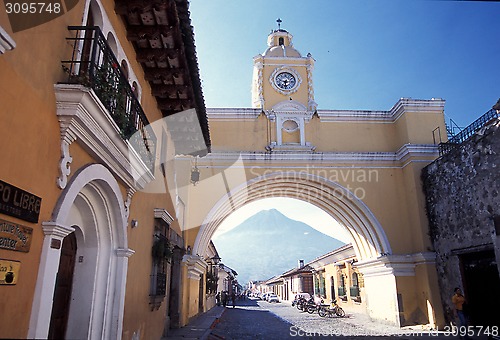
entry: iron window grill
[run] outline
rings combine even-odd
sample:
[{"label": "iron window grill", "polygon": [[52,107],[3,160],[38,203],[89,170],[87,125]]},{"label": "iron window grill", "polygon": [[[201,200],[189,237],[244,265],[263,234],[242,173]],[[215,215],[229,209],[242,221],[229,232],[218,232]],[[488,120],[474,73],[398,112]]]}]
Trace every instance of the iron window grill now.
[{"label": "iron window grill", "polygon": [[66,82],[72,84],[80,84],[92,89],[96,95],[109,112],[111,117],[118,127],[121,136],[124,140],[128,140],[148,168],[153,171],[155,163],[155,157],[156,137],[140,104],[124,73],[121,69],[120,65],[98,26],[69,26],[68,31],[74,32],[74,36],[65,39],[72,42],[73,47],[71,60],[62,60],[63,68],[68,75]]}]

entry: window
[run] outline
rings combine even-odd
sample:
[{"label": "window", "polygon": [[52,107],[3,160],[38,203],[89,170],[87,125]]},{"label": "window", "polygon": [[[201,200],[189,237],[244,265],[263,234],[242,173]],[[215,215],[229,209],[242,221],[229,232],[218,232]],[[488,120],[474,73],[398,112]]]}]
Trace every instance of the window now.
[{"label": "window", "polygon": [[339,278],[338,295],[341,299],[342,298],[346,296],[345,279],[345,277],[341,272]]},{"label": "window", "polygon": [[168,268],[172,255],[172,251],[170,243],[167,237],[169,229],[169,225],[163,220],[155,217],[155,225],[153,237],[152,256],[152,269],[151,276],[150,295],[152,299],[152,303],[158,308],[166,294],[166,288]]},{"label": "window", "polygon": [[325,297],[326,297],[325,282],[325,278],[323,274],[324,273],[320,273],[319,278],[319,292],[320,296]]},{"label": "window", "polygon": [[350,295],[352,298],[359,297],[360,294],[359,291],[358,275],[355,271],[352,275],[352,285],[350,288]]},{"label": "window", "polygon": [[279,45],[284,45],[284,39],[285,38],[281,37],[279,39]]}]

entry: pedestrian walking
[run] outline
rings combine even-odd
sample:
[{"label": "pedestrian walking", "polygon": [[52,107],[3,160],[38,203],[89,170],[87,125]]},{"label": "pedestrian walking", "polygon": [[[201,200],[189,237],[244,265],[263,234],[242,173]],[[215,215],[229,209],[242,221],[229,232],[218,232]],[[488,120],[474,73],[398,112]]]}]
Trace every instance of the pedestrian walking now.
[{"label": "pedestrian walking", "polygon": [[216,305],[219,306],[220,306],[221,302],[221,296],[220,292],[217,292],[216,297]]},{"label": "pedestrian walking", "polygon": [[221,295],[222,301],[223,306],[226,307],[227,303],[227,302],[228,297],[226,291],[223,291]]}]

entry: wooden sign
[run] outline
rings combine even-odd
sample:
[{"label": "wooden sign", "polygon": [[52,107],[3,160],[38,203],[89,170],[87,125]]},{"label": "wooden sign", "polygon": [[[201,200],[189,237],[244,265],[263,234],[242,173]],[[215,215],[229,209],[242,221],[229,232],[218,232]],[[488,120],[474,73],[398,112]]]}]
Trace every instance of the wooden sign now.
[{"label": "wooden sign", "polygon": [[0,259],[0,285],[15,285],[17,282],[19,274],[21,263],[17,261],[6,260]]},{"label": "wooden sign", "polygon": [[9,250],[25,252],[29,252],[31,244],[32,234],[33,229],[29,227],[24,226],[14,223],[0,219],[0,249],[5,249]]},{"label": "wooden sign", "polygon": [[12,185],[0,180],[0,213],[15,217],[29,222],[38,223],[38,222],[42,199],[39,197]]}]

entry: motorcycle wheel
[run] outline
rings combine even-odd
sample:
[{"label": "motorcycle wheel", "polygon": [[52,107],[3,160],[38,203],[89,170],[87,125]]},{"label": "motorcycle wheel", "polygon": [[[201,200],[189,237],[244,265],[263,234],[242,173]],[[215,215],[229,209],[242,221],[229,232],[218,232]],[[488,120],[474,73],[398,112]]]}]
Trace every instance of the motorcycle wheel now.
[{"label": "motorcycle wheel", "polygon": [[336,311],[336,315],[340,317],[344,317],[345,316],[345,312],[341,307],[337,307]]},{"label": "motorcycle wheel", "polygon": [[309,314],[313,314],[315,312],[316,308],[316,306],[308,306],[307,311]]},{"label": "motorcycle wheel", "polygon": [[297,303],[297,305],[296,306],[298,310],[302,311],[303,309],[303,304],[301,303]]},{"label": "motorcycle wheel", "polygon": [[322,317],[326,317],[327,313],[327,311],[324,307],[320,307],[320,309],[318,311],[319,316]]}]

